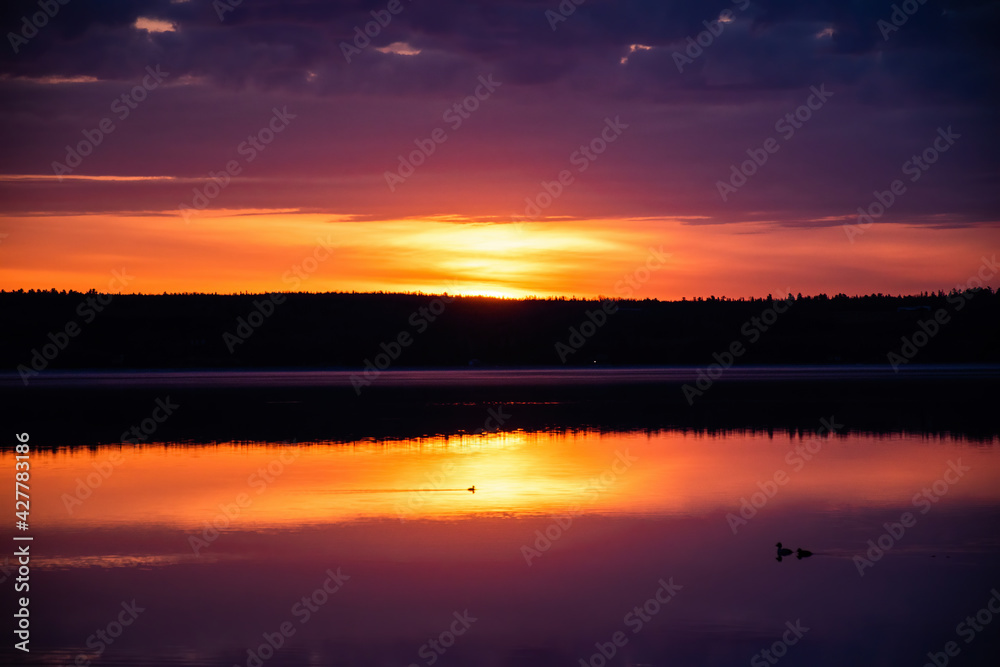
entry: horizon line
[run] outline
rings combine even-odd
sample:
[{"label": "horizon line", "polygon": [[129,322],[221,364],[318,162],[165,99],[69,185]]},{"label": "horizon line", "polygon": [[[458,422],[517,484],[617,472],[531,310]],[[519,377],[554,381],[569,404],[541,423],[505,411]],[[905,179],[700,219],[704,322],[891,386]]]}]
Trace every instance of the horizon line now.
[{"label": "horizon line", "polygon": [[830,295],[824,292],[809,294],[787,292],[787,297],[783,298],[769,294],[765,296],[746,296],[732,297],[724,295],[694,296],[671,299],[648,297],[598,295],[593,297],[570,295],[548,296],[531,295],[518,297],[482,294],[436,293],[413,291],[392,292],[380,290],[367,292],[351,291],[333,291],[319,292],[297,291],[229,292],[104,292],[92,287],[89,291],[46,289],[12,289],[0,288],[0,295],[12,294],[33,295],[77,295],[100,294],[123,296],[162,297],[166,296],[261,297],[277,294],[289,296],[412,296],[486,299],[500,301],[566,301],[597,302],[608,301],[674,303],[699,302],[746,302],[774,300],[892,298],[896,299],[919,298],[941,298],[952,294],[983,291],[998,292],[989,285],[967,289],[961,291],[954,287],[949,290],[927,290],[921,293],[895,294],[877,292],[849,295],[843,292]]}]

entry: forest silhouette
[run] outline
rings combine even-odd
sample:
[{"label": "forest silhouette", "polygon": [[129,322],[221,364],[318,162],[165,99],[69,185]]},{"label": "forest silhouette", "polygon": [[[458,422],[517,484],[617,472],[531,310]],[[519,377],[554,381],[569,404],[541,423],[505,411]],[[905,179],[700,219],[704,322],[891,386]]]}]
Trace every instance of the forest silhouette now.
[{"label": "forest silhouette", "polygon": [[[511,299],[390,293],[102,295],[96,292],[0,291],[0,305],[7,323],[0,334],[0,362],[10,370],[25,365],[48,344],[45,369],[296,367],[360,368],[401,338],[408,341],[392,359],[392,367],[639,365],[708,365],[738,342],[744,347],[734,364],[890,364],[893,352],[907,363],[977,363],[1000,361],[1000,294],[984,289],[903,296],[880,295],[789,296],[788,300],[707,298],[677,301],[614,299]],[[56,356],[51,344],[64,343]],[[66,340],[61,331],[77,332]]]}]

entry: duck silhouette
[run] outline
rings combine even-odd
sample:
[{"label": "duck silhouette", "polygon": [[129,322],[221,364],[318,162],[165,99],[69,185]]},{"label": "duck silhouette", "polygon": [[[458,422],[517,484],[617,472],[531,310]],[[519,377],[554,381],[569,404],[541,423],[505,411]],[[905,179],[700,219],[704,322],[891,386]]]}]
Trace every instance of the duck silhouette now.
[{"label": "duck silhouette", "polygon": [[777,554],[779,557],[792,555],[793,551],[791,549],[783,548],[781,541],[776,544],[777,550]]},{"label": "duck silhouette", "polygon": [[797,559],[807,558],[814,554],[810,551],[798,548],[796,554]]},{"label": "duck silhouette", "polygon": [[473,484],[473,486],[468,488],[467,490],[475,494],[476,488]]}]

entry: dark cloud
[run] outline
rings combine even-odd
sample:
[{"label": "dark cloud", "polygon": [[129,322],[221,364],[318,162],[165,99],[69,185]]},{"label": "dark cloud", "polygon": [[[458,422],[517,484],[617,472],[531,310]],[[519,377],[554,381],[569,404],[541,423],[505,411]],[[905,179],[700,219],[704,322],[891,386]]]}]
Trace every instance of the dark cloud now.
[{"label": "dark cloud", "polygon": [[[322,70],[330,80],[316,92],[370,91],[372,84],[388,92],[398,92],[398,81],[436,82],[440,62],[454,60],[468,67],[501,72],[514,83],[543,85],[566,78],[600,92],[615,90],[620,71],[594,71],[593,61],[615,65],[631,44],[651,45],[665,52],[646,69],[645,83],[687,87],[713,85],[713,71],[720,86],[791,87],[831,75],[856,78],[880,68],[884,56],[904,71],[890,73],[981,92],[996,79],[995,61],[998,2],[952,2],[946,7],[929,0],[885,41],[876,22],[892,15],[892,3],[771,0],[749,4],[718,2],[665,3],[651,0],[625,2],[588,0],[552,31],[545,12],[559,10],[555,0],[472,2],[453,0],[425,4],[401,0],[403,9],[373,40],[373,48],[402,40],[437,56],[414,65],[398,58],[385,59],[371,47],[348,65],[338,44],[353,39],[355,28],[372,21],[371,11],[384,11],[386,2],[284,2],[280,0],[245,0],[220,19],[210,0],[171,3],[167,0],[71,1],[16,54],[4,48],[0,68],[9,75],[88,75],[103,79],[129,77],[133,62],[159,61],[183,74],[208,76],[221,86],[294,87],[309,71]],[[724,9],[737,17],[683,78],[668,55],[705,29],[703,22],[715,20]],[[37,1],[7,3],[0,14],[0,25],[15,31],[22,17],[38,11]],[[177,32],[146,34],[131,27],[139,16],[161,19],[177,25]],[[961,77],[943,77],[943,68],[963,68]],[[929,59],[943,63],[926,77]],[[831,36],[817,39],[816,33],[831,28]]]},{"label": "dark cloud", "polygon": [[[603,117],[619,114],[632,125],[627,135],[594,165],[587,184],[554,205],[551,215],[703,215],[710,222],[772,219],[790,225],[814,225],[851,211],[894,178],[902,161],[929,141],[938,125],[953,124],[967,136],[890,215],[942,225],[936,215],[948,214],[956,225],[995,221],[997,135],[993,128],[999,83],[996,33],[1000,25],[1000,2],[928,0],[885,40],[877,22],[891,17],[893,2],[772,0],[746,3],[587,0],[553,30],[545,11],[558,11],[558,0],[402,2],[403,10],[348,64],[341,49],[388,1],[244,0],[220,19],[210,0],[71,0],[15,54],[9,43],[0,48],[0,120],[7,138],[0,165],[3,173],[52,173],[51,163],[107,114],[113,100],[141,80],[146,66],[159,64],[171,77],[79,167],[82,174],[202,176],[226,163],[242,140],[264,124],[273,106],[289,105],[300,117],[247,174],[275,180],[273,188],[235,186],[226,193],[227,206],[298,208],[361,216],[464,214],[483,219],[523,209],[523,199],[566,166],[573,150],[599,132]],[[144,211],[175,206],[189,185],[45,185],[2,185],[18,210],[94,210],[102,206]],[[494,74],[504,85],[401,190],[390,197],[382,174],[441,122],[442,112],[473,92],[479,75]],[[836,91],[835,97],[729,202],[721,202],[714,184],[774,131],[775,121],[803,104],[811,86],[822,84]],[[675,58],[725,9],[736,16],[680,73]],[[22,18],[39,12],[38,2],[16,0],[0,8],[3,33],[19,32]],[[140,16],[173,23],[176,31],[150,33],[132,27]],[[49,77],[94,77],[95,83],[43,85],[31,81]],[[376,50],[397,41],[421,51],[415,57]],[[466,195],[470,188],[483,193],[474,206]]]}]

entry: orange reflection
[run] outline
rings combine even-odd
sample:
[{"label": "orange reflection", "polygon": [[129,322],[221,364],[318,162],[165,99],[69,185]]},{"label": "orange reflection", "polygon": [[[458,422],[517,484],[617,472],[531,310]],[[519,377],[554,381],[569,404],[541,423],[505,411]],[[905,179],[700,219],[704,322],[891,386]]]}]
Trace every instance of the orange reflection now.
[{"label": "orange reflection", "polygon": [[768,503],[834,507],[909,504],[912,496],[942,477],[951,459],[971,468],[948,492],[948,502],[1000,500],[1000,459],[994,447],[973,447],[958,441],[905,436],[882,437],[855,435],[816,440],[811,460],[794,451],[810,440],[779,434],[706,435],[677,432],[610,434],[590,432],[518,432],[419,439],[388,443],[319,444],[284,447],[266,444],[135,448],[104,447],[95,451],[36,453],[33,462],[33,516],[40,525],[54,528],[86,525],[168,525],[185,529],[200,528],[229,507],[232,529],[346,522],[371,518],[395,520],[444,519],[468,516],[542,516],[570,513],[668,515],[736,511],[742,498],[756,492],[781,469],[789,479]]}]

